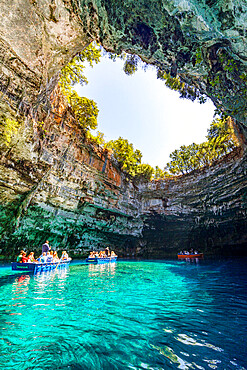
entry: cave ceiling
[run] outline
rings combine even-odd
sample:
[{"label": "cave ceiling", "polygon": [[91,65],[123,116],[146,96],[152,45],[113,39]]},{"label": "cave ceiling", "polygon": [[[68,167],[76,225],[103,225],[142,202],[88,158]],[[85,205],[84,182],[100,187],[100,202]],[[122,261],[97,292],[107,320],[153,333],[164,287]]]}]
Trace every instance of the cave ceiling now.
[{"label": "cave ceiling", "polygon": [[246,40],[247,6],[246,1],[184,0],[157,1],[149,0],[129,1],[107,0],[76,0],[16,0],[12,1],[2,0],[1,6],[0,45],[1,79],[0,88],[5,97],[13,101],[17,109],[23,102],[34,107],[38,104],[43,103],[56,84],[60,70],[74,55],[95,39],[108,51],[116,53],[123,51],[138,55],[145,61],[174,76],[179,76],[185,82],[196,87],[199,91],[212,99],[216,106],[236,118],[242,131],[246,134],[247,118],[246,108],[247,86],[247,55]]}]

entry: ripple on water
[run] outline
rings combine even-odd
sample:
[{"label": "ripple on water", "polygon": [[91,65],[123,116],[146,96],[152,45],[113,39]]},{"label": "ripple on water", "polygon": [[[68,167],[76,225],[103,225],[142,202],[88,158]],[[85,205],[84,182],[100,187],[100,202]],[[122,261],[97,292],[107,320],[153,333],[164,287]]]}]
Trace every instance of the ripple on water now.
[{"label": "ripple on water", "polygon": [[245,330],[247,322],[245,281],[247,276],[242,263],[233,260],[232,264],[215,262],[193,266],[176,262],[120,262],[108,265],[72,265],[69,270],[37,275],[15,275],[0,271],[0,343],[1,349],[0,368],[7,369],[127,369],[246,369],[246,353]]}]

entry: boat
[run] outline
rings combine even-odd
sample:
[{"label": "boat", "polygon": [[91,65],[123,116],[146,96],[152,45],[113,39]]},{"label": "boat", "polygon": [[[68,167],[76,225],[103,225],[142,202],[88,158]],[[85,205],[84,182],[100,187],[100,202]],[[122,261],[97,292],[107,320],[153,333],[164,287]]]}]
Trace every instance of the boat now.
[{"label": "boat", "polygon": [[195,258],[203,258],[203,253],[198,253],[194,254],[180,254],[176,255],[178,256],[178,259]]},{"label": "boat", "polygon": [[116,262],[117,260],[117,256],[107,257],[98,257],[94,256],[96,257],[88,257],[86,260],[87,263],[94,263],[98,264],[107,263]]},{"label": "boat", "polygon": [[27,263],[13,262],[11,264],[13,272],[14,271],[29,272],[34,273],[50,271],[65,268],[69,266],[71,259],[67,259],[69,260],[65,260],[56,262],[37,263],[33,262],[34,263],[28,262]]}]

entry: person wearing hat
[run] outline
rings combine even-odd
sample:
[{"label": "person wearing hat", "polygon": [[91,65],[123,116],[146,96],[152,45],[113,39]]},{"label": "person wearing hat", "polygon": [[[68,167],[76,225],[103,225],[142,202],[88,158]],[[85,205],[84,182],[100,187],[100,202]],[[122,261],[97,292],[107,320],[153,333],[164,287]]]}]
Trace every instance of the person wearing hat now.
[{"label": "person wearing hat", "polygon": [[42,246],[42,256],[45,251],[46,255],[47,253],[51,248],[49,244],[49,243],[48,239]]}]

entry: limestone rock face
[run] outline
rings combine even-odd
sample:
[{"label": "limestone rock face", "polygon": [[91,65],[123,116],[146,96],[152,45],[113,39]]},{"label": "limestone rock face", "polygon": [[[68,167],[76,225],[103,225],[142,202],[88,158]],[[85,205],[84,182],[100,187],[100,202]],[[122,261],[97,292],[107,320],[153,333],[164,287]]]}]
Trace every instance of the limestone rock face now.
[{"label": "limestone rock face", "polygon": [[245,254],[247,241],[247,176],[246,158],[241,156],[238,149],[232,154],[214,166],[168,182],[160,181],[145,185],[140,189],[143,201],[142,217],[144,224],[142,246],[142,254],[151,256],[174,255],[174,250],[180,250],[193,248],[202,250],[207,254]]},{"label": "limestone rock face", "polygon": [[115,52],[125,51],[139,55],[145,62],[153,64],[174,76],[179,75],[185,83],[191,84],[211,98],[217,106],[223,108],[240,122],[240,127],[246,135],[247,118],[246,111],[247,89],[246,85],[247,79],[246,65],[247,61],[246,34],[247,7],[245,0],[240,0],[236,3],[231,1],[167,0],[142,0],[138,1],[94,0],[12,0],[2,0],[1,5],[0,45],[1,79],[0,90],[18,106],[31,103],[35,106],[44,102],[46,97],[53,88],[57,80],[57,75],[63,66],[80,50],[93,40],[100,42],[107,50]]},{"label": "limestone rock face", "polygon": [[187,85],[192,85],[212,99],[219,108],[223,108],[237,119],[239,134],[246,144],[247,133],[246,106],[247,96],[246,2],[200,0],[142,0],[138,1],[100,0],[1,0],[0,47],[0,154],[1,158],[0,173],[0,245],[3,254],[15,254],[18,248],[38,249],[44,240],[49,237],[54,247],[61,248],[67,247],[78,254],[84,254],[92,247],[111,245],[121,255],[163,256],[176,253],[179,248],[200,247],[212,252],[243,252],[246,245],[246,155],[239,154],[201,172],[174,180],[143,185],[129,182],[109,154],[87,142],[72,113],[55,90],[61,68],[78,52],[94,40],[100,42],[106,50],[118,53],[123,50],[138,55],[145,61],[152,64],[174,76],[179,75]]},{"label": "limestone rock face", "polygon": [[109,245],[121,255],[158,257],[175,256],[178,250],[186,248],[200,248],[209,254],[246,253],[247,232],[246,227],[247,202],[246,193],[246,158],[239,149],[214,166],[180,178],[136,184],[127,180],[108,152],[87,142],[82,131],[68,106],[60,95],[56,93],[51,98],[51,109],[53,113],[39,121],[29,118],[21,122],[9,146],[2,145],[2,153],[0,169],[0,219],[1,247],[3,255],[16,254],[18,249],[25,247],[29,250],[39,251],[43,241],[49,238],[53,247],[60,249],[66,248],[76,255],[86,255],[90,249]]}]

